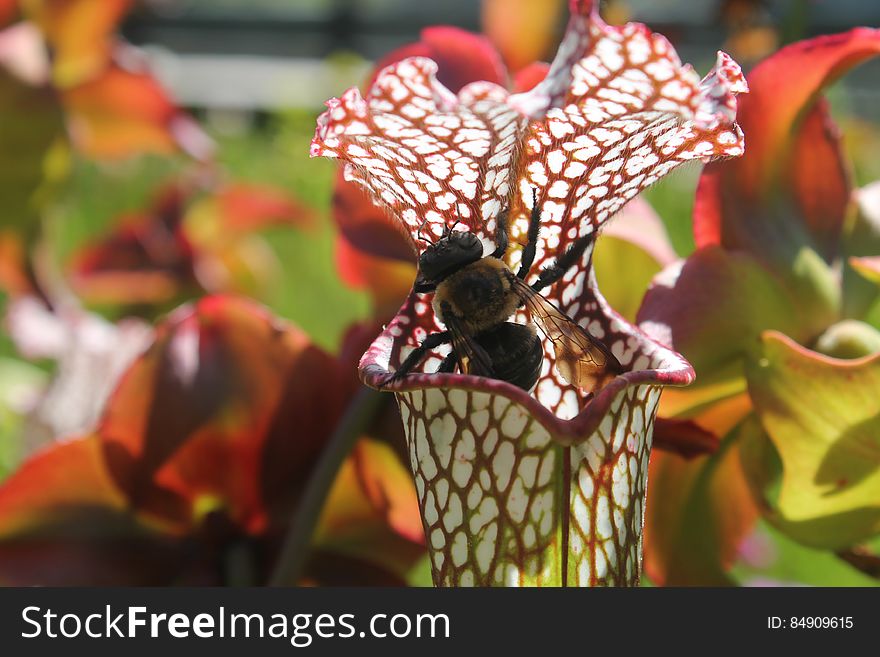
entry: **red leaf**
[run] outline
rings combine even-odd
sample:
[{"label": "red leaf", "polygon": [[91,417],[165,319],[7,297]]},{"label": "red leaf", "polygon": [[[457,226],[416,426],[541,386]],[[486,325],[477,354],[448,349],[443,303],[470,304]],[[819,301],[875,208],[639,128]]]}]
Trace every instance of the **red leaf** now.
[{"label": "red leaf", "polygon": [[550,65],[543,62],[535,62],[517,71],[514,77],[513,90],[516,93],[529,91],[545,79],[550,69]]},{"label": "red leaf", "polygon": [[750,92],[741,102],[737,119],[749,140],[745,156],[734,161],[713,164],[706,168],[698,191],[694,217],[694,228],[697,245],[720,244],[732,249],[747,249],[768,262],[784,261],[802,245],[811,246],[829,261],[836,251],[850,189],[850,183],[837,132],[830,122],[824,102],[816,104],[817,94],[852,67],[880,52],[880,30],[858,28],[846,33],[819,37],[794,44],[781,50],[757,66],[748,77]]},{"label": "red leaf", "polygon": [[787,173],[787,184],[809,231],[819,246],[821,254],[828,260],[833,259],[839,248],[841,229],[850,202],[851,188],[850,171],[842,153],[840,132],[831,118],[828,103],[821,97],[805,117],[792,146],[791,165]]},{"label": "red leaf", "polygon": [[715,452],[718,448],[719,442],[718,436],[689,420],[680,420],[658,417],[655,421],[653,438],[654,446],[665,451],[670,452],[687,459]]},{"label": "red leaf", "polygon": [[267,185],[248,183],[233,183],[216,194],[226,229],[234,231],[251,231],[277,224],[286,224],[303,228],[315,226],[316,218],[315,212],[281,190]]},{"label": "red leaf", "polygon": [[456,92],[469,83],[477,81],[487,81],[506,86],[508,75],[500,55],[485,36],[474,34],[456,27],[436,26],[422,30],[420,42],[399,48],[382,58],[377,65],[369,86],[371,86],[382,69],[407,57],[418,56],[428,57],[439,64],[438,79],[451,90]]},{"label": "red leaf", "polygon": [[[178,540],[169,536],[151,535],[126,509],[126,501],[109,476],[103,459],[101,443],[97,437],[92,436],[55,444],[32,457],[0,486],[0,582],[4,585],[137,585],[169,583],[181,575],[183,554]],[[193,582],[196,578],[192,568],[188,573]]]},{"label": "red leaf", "polygon": [[4,27],[15,19],[18,13],[18,0],[0,0],[0,28]]},{"label": "red leaf", "polygon": [[226,297],[207,297],[194,306],[180,309],[158,328],[156,344],[128,371],[110,402],[99,429],[113,477],[133,505],[156,518],[187,528],[211,511],[221,510],[238,526],[249,532],[266,531],[272,512],[287,514],[323,443],[336,422],[348,389],[339,385],[335,360],[310,345],[307,337],[296,328],[275,322],[262,308],[249,301]]},{"label": "red leaf", "polygon": [[121,217],[117,228],[98,243],[86,247],[75,256],[71,265],[71,280],[78,294],[92,302],[129,304],[136,303],[156,303],[170,301],[183,290],[198,291],[194,271],[193,247],[181,229],[185,200],[185,191],[174,184],[160,190],[151,208],[143,212]]}]

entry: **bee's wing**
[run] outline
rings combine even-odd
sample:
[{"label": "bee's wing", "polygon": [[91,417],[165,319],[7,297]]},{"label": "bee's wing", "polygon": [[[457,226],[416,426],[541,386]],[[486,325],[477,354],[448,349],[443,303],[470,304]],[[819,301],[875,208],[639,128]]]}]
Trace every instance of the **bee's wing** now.
[{"label": "bee's wing", "polygon": [[494,376],[491,360],[482,347],[476,343],[471,335],[464,330],[459,319],[447,311],[444,315],[445,326],[452,336],[452,345],[459,363],[460,371],[467,374],[490,377]]},{"label": "bee's wing", "polygon": [[558,372],[566,382],[591,391],[596,391],[603,387],[615,376],[622,371],[621,365],[605,344],[594,337],[558,309],[548,300],[519,278],[511,277],[514,289],[527,308],[533,320],[538,327],[553,344]]}]

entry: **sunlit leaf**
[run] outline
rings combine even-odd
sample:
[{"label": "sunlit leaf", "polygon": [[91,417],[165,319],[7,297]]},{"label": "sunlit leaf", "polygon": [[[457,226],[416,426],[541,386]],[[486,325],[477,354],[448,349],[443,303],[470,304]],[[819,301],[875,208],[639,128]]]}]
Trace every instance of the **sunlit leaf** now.
[{"label": "sunlit leaf", "polygon": [[0,487],[0,537],[32,531],[48,520],[56,520],[68,510],[76,507],[121,510],[125,507],[125,500],[116,488],[103,465],[100,442],[93,437],[75,439],[47,449],[30,459]]},{"label": "sunlit leaf", "polygon": [[827,358],[806,349],[778,332],[764,334],[762,355],[748,361],[746,371],[751,397],[768,439],[762,439],[759,431],[752,431],[749,471],[762,489],[772,482],[774,460],[770,452],[775,448],[782,467],[778,499],[767,499],[773,523],[807,545],[837,549],[864,540],[880,530],[880,355],[849,361]]},{"label": "sunlit leaf", "polygon": [[[0,486],[0,583],[7,585],[143,585],[152,583],[199,582],[200,575],[190,560],[184,560],[188,548],[173,538],[152,533],[127,511],[125,499],[113,483],[104,463],[101,444],[94,435],[57,444],[34,456]],[[189,564],[189,572],[182,571]]]},{"label": "sunlit leaf", "polygon": [[817,338],[813,346],[816,351],[824,355],[842,359],[853,359],[880,353],[880,331],[864,321],[851,320],[843,320],[832,325]]},{"label": "sunlit leaf", "polygon": [[747,250],[764,262],[785,271],[803,248],[813,249],[829,263],[837,251],[850,189],[849,173],[840,149],[839,134],[828,116],[826,103],[816,101],[817,93],[852,67],[880,52],[880,31],[859,27],[847,33],[816,38],[792,44],[762,62],[748,76],[750,92],[739,105],[738,120],[750,142],[744,158],[707,167],[698,189],[694,227],[697,245],[721,244],[728,248]]}]

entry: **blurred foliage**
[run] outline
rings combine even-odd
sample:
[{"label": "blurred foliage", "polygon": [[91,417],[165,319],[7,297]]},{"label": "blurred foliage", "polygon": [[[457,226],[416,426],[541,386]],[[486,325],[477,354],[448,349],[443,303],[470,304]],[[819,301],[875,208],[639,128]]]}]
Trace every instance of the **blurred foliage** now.
[{"label": "blurred foliage", "polygon": [[[277,276],[258,298],[280,315],[296,322],[313,337],[316,343],[330,350],[337,350],[345,328],[370,314],[367,295],[343,285],[336,270],[333,252],[335,232],[328,217],[335,166],[331,162],[309,160],[308,146],[314,131],[314,116],[303,111],[271,117],[261,129],[237,135],[214,135],[218,145],[218,161],[229,177],[238,181],[250,181],[274,185],[317,210],[321,218],[315,231],[305,236],[302,231],[281,227],[268,229],[263,234],[281,265]],[[74,254],[106,233],[120,215],[141,209],[148,204],[160,184],[183,174],[187,165],[186,159],[152,156],[109,165],[79,157],[75,159],[71,176],[48,226],[59,262],[69,262]],[[118,308],[102,307],[100,311],[112,317]]]},{"label": "blurred foliage", "polygon": [[[73,370],[79,351],[107,339],[105,331],[135,317],[169,334],[183,333],[175,307],[206,293],[243,292],[270,309],[241,312],[261,319],[260,331],[284,318],[297,326],[284,330],[322,351],[321,362],[345,382],[332,392],[351,392],[355,362],[396,301],[368,288],[394,277],[395,285],[409,285],[411,255],[404,243],[373,233],[388,267],[362,285],[346,284],[338,267],[338,252],[357,231],[334,213],[333,196],[339,189],[334,163],[308,156],[317,110],[263,115],[236,132],[206,118],[198,124],[175,104],[149,73],[142,58],[117,39],[116,24],[129,2],[66,3],[26,2],[28,11],[54,55],[41,76],[23,79],[0,63],[0,195],[3,203],[2,229],[21,243],[25,262],[6,262],[0,275],[22,266],[14,286],[4,277],[0,312],[8,320],[0,335],[0,481],[7,479],[36,447],[59,444],[37,431],[41,400]],[[663,404],[689,419],[698,416],[724,440],[717,454],[689,460],[664,453],[652,465],[668,505],[658,517],[648,519],[649,531],[666,531],[659,551],[672,580],[691,583],[784,584],[866,586],[879,584],[829,552],[803,546],[769,516],[757,521],[742,474],[740,420],[751,411],[742,377],[725,387],[730,371],[703,373],[694,393],[666,392]],[[197,204],[215,202],[226,184],[268,185],[314,213],[315,222],[263,224],[239,240],[251,250],[236,255],[257,271],[232,269],[228,288],[213,289],[202,279],[182,283],[177,295],[156,303],[121,304],[77,299],[71,292],[74,266],[81,254],[124,227],[126,217],[151,212],[159,193],[170,185],[186,186],[180,223]],[[356,557],[367,555],[389,565],[388,545],[407,544],[393,580],[422,586],[430,583],[430,564],[422,557],[410,483],[400,465],[401,449],[397,412],[387,408],[340,471],[317,534],[338,561],[311,564],[313,581],[323,581],[328,567],[341,577],[364,575]],[[513,16],[508,2],[484,2],[486,33],[496,41],[511,72],[526,68],[528,75],[509,82],[536,81],[526,65],[551,50],[558,28],[560,2],[513,1],[521,11]],[[670,261],[637,246],[630,236],[612,236],[597,247],[597,275],[612,304],[633,320],[652,276]],[[644,197],[662,221],[674,254],[686,258],[698,250],[692,223],[700,167],[691,164],[646,190]],[[826,90],[832,114],[840,119],[843,146],[856,188],[880,179],[880,129],[859,113],[852,98],[839,83]],[[779,42],[793,40],[804,29],[795,10],[788,15],[781,34],[767,23],[760,2],[720,2],[731,46],[746,61],[758,61]],[[16,300],[28,287],[33,270],[39,270],[59,324],[46,330],[68,332],[52,354],[28,343],[29,323],[15,333]],[[737,321],[759,314],[755,335],[783,305],[774,303],[732,306],[735,317],[717,316],[719,336],[738,327]],[[241,501],[231,492],[186,490],[185,497],[197,514]],[[864,312],[865,323],[878,325],[877,290],[869,284],[870,262],[859,262],[869,273],[851,288],[874,300],[874,312]],[[784,314],[792,334],[806,342],[816,337],[815,326],[797,325],[794,311]],[[814,265],[805,275],[814,293],[830,269]],[[192,343],[169,357],[184,369],[194,356]],[[608,4],[615,21],[627,18],[626,2]],[[137,457],[149,463],[155,446],[145,438]],[[116,322],[90,332],[76,328],[103,318]],[[735,334],[724,345],[710,344],[713,357],[738,344]],[[96,434],[71,449],[91,451],[95,440],[113,440]],[[781,485],[778,472],[765,493],[774,502]],[[824,298],[806,314],[821,325]],[[198,269],[200,245],[185,244],[196,252],[184,264]],[[294,513],[293,504],[278,510],[279,527]],[[777,454],[759,452],[769,466],[782,467]],[[235,376],[252,366],[245,348]],[[533,29],[526,41],[516,38],[525,23]],[[279,535],[251,534],[276,546]],[[847,538],[871,537],[873,524]],[[329,440],[330,426],[308,439]],[[129,389],[128,403],[137,406],[140,392]],[[206,463],[219,456],[208,449],[200,453]],[[296,479],[297,488],[309,477],[305,466]],[[195,445],[199,433],[193,429],[183,437]],[[222,413],[214,430],[229,430]],[[395,508],[382,506],[400,491]],[[229,253],[206,253],[222,263]],[[628,275],[615,278],[615,268],[623,265]],[[267,0],[260,5],[280,7],[287,3]],[[854,273],[847,267],[845,296]],[[859,442],[855,451],[877,455]],[[737,269],[736,281],[753,280]],[[474,49],[492,49],[481,38]],[[207,3],[217,10],[234,3]],[[97,469],[114,471],[109,460]]]}]

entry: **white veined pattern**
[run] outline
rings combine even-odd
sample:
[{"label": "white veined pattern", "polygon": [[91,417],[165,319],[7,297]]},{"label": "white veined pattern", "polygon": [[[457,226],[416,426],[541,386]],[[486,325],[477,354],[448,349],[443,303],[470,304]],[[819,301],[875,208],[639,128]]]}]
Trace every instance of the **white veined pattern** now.
[{"label": "white veined pattern", "polygon": [[417,390],[398,394],[436,584],[440,586],[562,586],[637,585],[641,572],[640,544],[653,417],[659,397],[659,386],[631,386],[617,394],[609,413],[593,434],[579,445],[565,446],[518,404],[487,393],[437,389]]},{"label": "white veined pattern", "polygon": [[[435,80],[436,65],[424,59],[407,59],[384,70],[366,100],[354,89],[332,102],[320,119],[311,153],[343,159],[348,177],[361,183],[411,237],[415,248],[418,228],[435,237],[457,221],[479,236],[491,251],[498,212],[509,209],[510,266],[518,264],[535,196],[543,218],[534,268],[547,264],[574,242],[597,232],[630,198],[683,162],[735,156],[743,152],[743,135],[735,124],[736,94],[747,90],[738,65],[721,53],[715,67],[702,81],[689,66],[682,66],[669,42],[641,26],[610,27],[601,22],[588,0],[574,0],[570,26],[546,80],[528,93],[511,96],[501,87],[479,82],[454,95]],[[543,369],[533,397],[501,381],[451,374],[415,374],[391,385],[400,404],[437,585],[633,584],[638,582],[647,466],[653,424],[661,385],[687,385],[694,375],[689,364],[616,315],[598,292],[591,266],[592,246],[545,296],[610,349],[626,371],[594,397],[561,381],[547,340]],[[363,381],[375,386],[429,333],[440,328],[427,300],[414,293],[360,361]],[[424,372],[432,372],[439,359],[427,359]]]},{"label": "white veined pattern", "polygon": [[[582,56],[572,70],[563,107],[549,107],[543,117],[529,122],[517,110],[543,95],[542,85],[527,93],[511,96],[499,86],[485,82],[468,85],[456,96],[436,81],[436,64],[424,58],[407,59],[384,70],[365,100],[355,88],[333,102],[319,121],[312,153],[343,159],[348,177],[364,185],[407,229],[416,248],[426,247],[415,238],[419,229],[435,238],[458,220],[490,245],[494,243],[497,213],[509,207],[509,233],[513,245],[524,243],[534,193],[541,208],[541,228],[534,271],[541,269],[579,237],[597,232],[627,201],[680,164],[690,160],[741,155],[744,141],[734,121],[736,94],[746,89],[739,67],[723,53],[703,82],[689,66],[682,66],[669,42],[640,26],[610,27],[595,19],[586,25],[590,38],[584,41]],[[591,248],[587,250],[580,264],[546,294],[566,314],[607,343],[624,366],[647,366],[632,359],[631,331],[600,313],[596,291],[589,288]],[[549,364],[535,394],[549,407],[557,405],[562,416],[573,417],[585,396],[559,380],[553,366],[554,354],[548,344],[545,353]],[[427,334],[439,328],[428,305],[417,302],[407,330],[400,334],[392,366]],[[507,263],[516,267],[521,251],[513,247]]]}]

